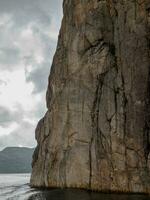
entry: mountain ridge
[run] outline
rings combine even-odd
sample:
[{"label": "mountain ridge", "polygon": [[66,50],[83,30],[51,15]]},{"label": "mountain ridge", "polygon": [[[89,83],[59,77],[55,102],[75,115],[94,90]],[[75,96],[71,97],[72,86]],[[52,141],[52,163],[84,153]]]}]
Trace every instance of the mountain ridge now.
[{"label": "mountain ridge", "polygon": [[34,149],[35,148],[21,147],[7,147],[0,151],[0,173],[31,173],[31,167],[32,157]]}]

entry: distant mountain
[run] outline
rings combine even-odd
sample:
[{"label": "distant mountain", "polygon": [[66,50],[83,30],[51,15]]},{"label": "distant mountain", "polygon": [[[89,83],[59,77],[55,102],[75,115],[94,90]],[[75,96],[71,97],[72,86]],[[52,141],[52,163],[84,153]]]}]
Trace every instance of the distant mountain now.
[{"label": "distant mountain", "polygon": [[30,173],[31,171],[32,153],[33,155],[34,148],[16,147],[8,147],[1,151],[0,152],[0,173]]}]

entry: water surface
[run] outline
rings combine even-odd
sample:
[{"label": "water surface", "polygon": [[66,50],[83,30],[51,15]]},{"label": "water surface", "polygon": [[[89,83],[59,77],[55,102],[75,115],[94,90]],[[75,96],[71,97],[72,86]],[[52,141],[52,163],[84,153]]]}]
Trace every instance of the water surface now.
[{"label": "water surface", "polygon": [[150,200],[150,196],[146,195],[134,195],[108,194],[104,194],[92,192],[89,192],[85,190],[67,189],[59,189],[43,190],[45,191],[33,189],[29,187],[30,174],[0,174],[0,200]]}]

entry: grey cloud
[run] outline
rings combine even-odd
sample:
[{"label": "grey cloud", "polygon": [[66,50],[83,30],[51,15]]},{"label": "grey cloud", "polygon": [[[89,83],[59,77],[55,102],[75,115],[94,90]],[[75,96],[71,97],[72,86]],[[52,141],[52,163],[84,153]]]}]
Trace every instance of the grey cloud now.
[{"label": "grey cloud", "polygon": [[17,123],[21,121],[19,120],[21,120],[23,116],[23,112],[19,106],[18,109],[14,111],[12,111],[5,107],[0,106],[0,126],[2,127],[6,127],[13,123],[13,122],[17,122]]},{"label": "grey cloud", "polygon": [[48,82],[48,77],[50,70],[50,63],[48,62],[44,62],[42,63],[36,68],[31,72],[30,73],[26,73],[26,78],[27,82],[31,82],[34,84],[34,88],[35,87],[33,92],[35,93],[39,93],[46,89]]},{"label": "grey cloud", "polygon": [[[10,27],[8,22],[4,25],[0,31],[0,37],[2,41],[0,45],[0,61],[1,69],[5,69],[10,70],[18,68],[22,58],[20,57],[21,49],[14,47],[12,43],[20,37],[21,31],[26,29],[29,24],[34,34],[38,35],[39,38],[43,44],[43,48],[45,55],[44,59],[47,61],[50,56],[52,58],[56,44],[56,41],[52,41],[52,40],[48,34],[53,30],[50,29],[53,19],[55,19],[55,27],[59,28],[62,15],[61,7],[62,5],[62,0],[54,0],[56,1],[48,0],[35,0],[29,1],[31,0],[0,0],[0,15],[7,14],[10,16],[10,21],[14,22]],[[48,57],[47,58],[48,52],[51,52]],[[17,38],[14,37],[15,34]]]},{"label": "grey cloud", "polygon": [[[40,28],[37,24],[33,24],[31,27],[34,35],[38,37],[39,39],[40,37],[40,39],[44,45],[43,49],[44,55],[44,57],[45,61],[49,62],[49,66],[49,68],[51,63],[50,62],[51,61],[55,51],[56,47],[56,41],[53,40],[55,39],[50,38],[50,36],[43,31],[44,30]],[[31,61],[30,64],[34,64],[35,61],[33,57],[32,58],[32,54],[29,58],[28,56],[28,62],[29,60]],[[50,30],[49,31],[50,33]]]},{"label": "grey cloud", "polygon": [[34,88],[34,93],[39,93],[46,89],[48,82],[48,76],[49,76],[52,59],[55,51],[56,46],[56,42],[55,42],[48,37],[47,35],[43,34],[43,32],[39,30],[38,30],[36,26],[31,27],[33,28],[35,34],[38,34],[39,38],[41,38],[41,39],[45,45],[43,49],[44,55],[44,62],[38,64],[32,55],[30,56],[24,57],[24,61],[26,66],[30,65],[34,66],[34,70],[29,73],[27,71],[26,75],[26,78],[27,82],[33,82],[35,89]]},{"label": "grey cloud", "polygon": [[[27,146],[31,146],[35,145],[34,135],[34,131],[35,127],[33,124],[23,121],[24,116],[29,119],[39,119],[44,113],[46,109],[44,104],[45,102],[45,92],[47,85],[51,62],[56,46],[56,42],[55,38],[51,37],[51,31],[57,32],[59,29],[62,16],[62,0],[0,0],[0,23],[3,19],[3,15],[8,15],[9,19],[7,23],[4,23],[4,25],[0,25],[0,36],[1,40],[0,47],[0,72],[6,69],[10,71],[15,70],[20,67],[25,66],[32,65],[32,70],[29,74],[26,70],[26,81],[34,83],[34,88],[33,95],[40,93],[42,102],[35,102],[36,106],[38,104],[37,108],[33,108],[33,112],[28,113],[18,106],[15,111],[11,111],[7,108],[3,107],[0,107],[0,125],[4,128],[15,122],[18,124],[18,128],[7,136],[8,135],[0,136],[0,148],[7,146],[15,146],[20,145]],[[39,64],[34,57],[34,52],[25,53],[28,52],[28,49],[23,49],[24,47],[22,43],[18,43],[18,46],[15,46],[14,42],[20,42],[21,33],[28,28],[29,24],[35,37],[40,41],[41,45],[41,49],[43,53],[44,61],[43,63]],[[0,85],[5,84],[3,80],[0,80]]]},{"label": "grey cloud", "polygon": [[0,59],[1,69],[4,69],[2,68],[6,69],[6,65],[5,67],[6,64],[9,69],[10,70],[19,63],[20,57],[20,53],[19,49],[14,47],[13,49],[13,47],[9,48],[11,47],[5,48],[7,47],[3,48],[5,47],[1,48],[0,49]]},{"label": "grey cloud", "polygon": [[35,127],[34,125],[28,122],[23,121],[17,129],[9,134],[9,135],[0,136],[0,147],[1,149],[6,147],[9,146],[17,146],[19,145],[31,147],[35,146],[36,144],[34,137],[34,133]]},{"label": "grey cloud", "polygon": [[28,55],[30,56],[25,56],[24,55],[23,60],[25,64],[25,66],[27,66],[32,63],[35,63],[35,60],[32,55]]},{"label": "grey cloud", "polygon": [[3,80],[0,80],[0,85],[7,85],[7,82]]},{"label": "grey cloud", "polygon": [[[38,104],[38,108],[36,109],[35,113],[36,117],[37,115],[38,121],[44,116],[46,108],[46,102],[44,98],[43,97],[43,101]],[[44,100],[45,103],[43,103]]]},{"label": "grey cloud", "polygon": [[39,23],[47,25],[50,24],[50,16],[56,15],[58,18],[61,17],[61,10],[62,0],[31,0],[33,1],[29,0],[0,0],[0,13],[12,13],[17,24],[21,26],[29,22],[30,21],[38,21]]},{"label": "grey cloud", "polygon": [[3,12],[9,11],[9,13],[12,9],[15,13],[15,11],[21,12],[28,9],[28,10],[32,8],[34,10],[38,9],[36,8],[38,7],[45,10],[45,12],[47,11],[51,12],[49,11],[54,11],[58,13],[60,12],[58,8],[59,6],[59,9],[62,5],[62,0],[32,0],[33,1],[29,0],[7,0],[3,1],[5,0],[0,0],[0,6],[1,4],[0,11]]}]

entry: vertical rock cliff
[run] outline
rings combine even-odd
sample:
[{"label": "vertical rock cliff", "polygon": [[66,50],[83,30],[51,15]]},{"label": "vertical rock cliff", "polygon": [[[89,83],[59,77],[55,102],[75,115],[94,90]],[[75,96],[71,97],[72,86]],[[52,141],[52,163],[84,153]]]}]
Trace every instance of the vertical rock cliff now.
[{"label": "vertical rock cliff", "polygon": [[36,128],[36,137],[38,144],[33,157],[33,168],[31,180],[31,185],[39,187],[69,187],[84,188],[101,191],[140,192],[150,193],[150,1],[144,0],[64,0],[63,5],[64,11],[64,15],[58,41],[57,49],[54,58],[49,79],[49,83],[47,91],[47,106],[48,110],[43,119],[41,119]]}]

